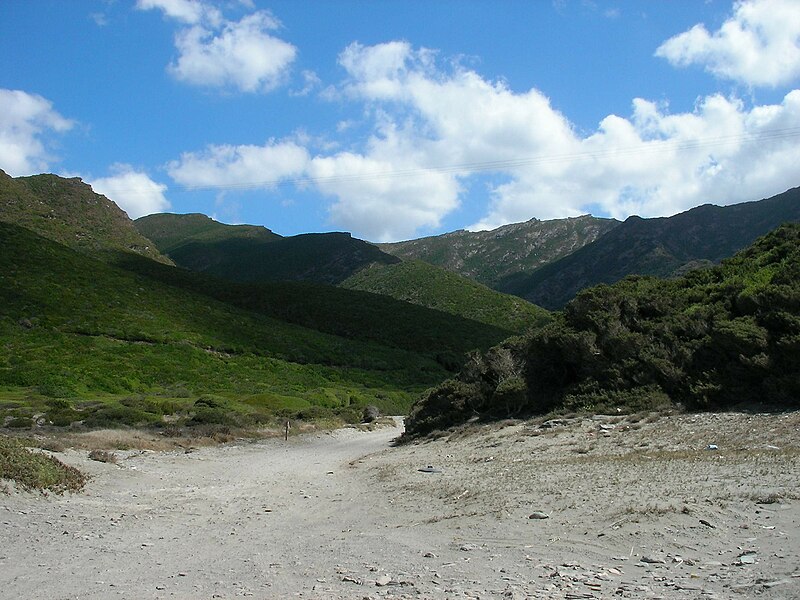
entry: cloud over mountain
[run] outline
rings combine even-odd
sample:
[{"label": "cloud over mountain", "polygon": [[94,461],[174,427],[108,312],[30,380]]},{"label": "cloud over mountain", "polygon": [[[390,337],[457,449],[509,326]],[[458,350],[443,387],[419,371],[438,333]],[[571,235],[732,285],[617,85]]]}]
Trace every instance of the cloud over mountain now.
[{"label": "cloud over mountain", "polygon": [[0,89],[0,165],[9,175],[16,176],[27,175],[47,170],[53,157],[48,147],[48,142],[52,133],[63,133],[74,127],[74,122],[64,117],[57,112],[50,101],[36,94],[31,94],[20,90]]}]

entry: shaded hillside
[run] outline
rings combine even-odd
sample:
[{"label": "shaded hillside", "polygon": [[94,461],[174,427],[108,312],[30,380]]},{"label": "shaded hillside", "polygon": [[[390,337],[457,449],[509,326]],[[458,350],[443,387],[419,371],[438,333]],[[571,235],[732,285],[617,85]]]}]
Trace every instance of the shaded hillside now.
[{"label": "shaded hillside", "polygon": [[575,218],[541,221],[534,219],[527,222],[507,225],[494,230],[476,232],[458,231],[442,235],[389,244],[378,244],[382,250],[404,259],[418,259],[475,280],[489,287],[506,291],[497,285],[511,275],[530,273],[543,266],[573,252],[600,237],[617,226],[619,222],[612,219],[602,219],[586,215]]},{"label": "shaded hillside", "polygon": [[757,238],[783,223],[800,221],[800,188],[795,188],[777,196],[764,200],[722,207],[705,205],[668,218],[645,219],[632,217],[596,241],[557,261],[545,266],[528,276],[510,276],[498,284],[498,288],[550,309],[559,309],[580,290],[601,283],[612,283],[630,274],[653,275],[662,277],[673,276],[697,266],[705,266],[718,262],[750,244]]},{"label": "shaded hillside", "polygon": [[160,253],[150,240],[141,235],[133,225],[126,213],[106,197],[95,193],[90,186],[78,178],[67,179],[54,175],[45,174],[27,177],[12,178],[0,170],[0,221],[21,225],[53,240],[77,250],[98,256],[107,251],[121,250],[135,253],[166,263],[171,262]]},{"label": "shaded hillside", "polygon": [[[446,372],[431,356],[394,347],[389,340],[370,340],[334,335],[271,317],[258,309],[245,309],[183,285],[128,271],[72,250],[16,225],[0,223],[0,344],[0,415],[30,426],[32,415],[44,412],[47,419],[61,424],[87,419],[94,424],[163,423],[162,415],[174,412],[182,419],[192,419],[207,409],[219,408],[216,414],[202,418],[239,421],[239,417],[266,418],[277,410],[308,410],[315,407],[353,412],[369,402],[393,411],[405,410],[413,392],[442,379]],[[150,265],[163,274],[180,270],[123,253],[128,261]],[[438,326],[430,321],[421,323],[435,331]]]},{"label": "shaded hillside", "polygon": [[167,266],[128,255],[120,255],[117,264],[125,269],[171,285],[203,294],[229,304],[311,329],[349,339],[375,342],[391,348],[399,348],[426,356],[452,370],[457,369],[467,352],[479,348],[487,348],[506,338],[512,331],[440,311],[414,305],[388,297],[362,291],[345,289],[327,285],[301,282],[268,282],[246,283],[233,282],[205,274]]},{"label": "shaded hillside", "polygon": [[341,286],[350,289],[367,291],[392,297],[396,299],[456,315],[504,329],[510,333],[520,333],[532,327],[540,326],[549,320],[549,313],[517,297],[499,293],[479,283],[443,269],[418,260],[410,260],[390,265],[376,264],[360,271],[344,281]]},{"label": "shaded hillside", "polygon": [[201,214],[178,214],[163,213],[145,216],[135,220],[134,225],[141,234],[154,242],[161,252],[167,255],[178,247],[190,242],[211,243],[234,239],[245,239],[262,242],[270,242],[283,237],[262,226],[244,225],[230,225],[221,223]]},{"label": "shaded hillside", "polygon": [[200,215],[155,215],[135,221],[142,233],[151,237],[161,251],[167,254],[178,265],[190,270],[206,273],[234,281],[248,282],[267,281],[302,281],[336,285],[366,266],[375,263],[388,264],[394,263],[400,260],[382,252],[372,244],[354,238],[348,233],[307,234],[283,238],[261,227],[223,225]]},{"label": "shaded hillside", "polygon": [[415,405],[405,427],[411,437],[480,417],[490,419],[554,411],[625,412],[679,404],[689,408],[718,409],[746,403],[788,408],[800,408],[800,224],[786,224],[719,266],[692,272],[681,278],[667,280],[634,275],[612,285],[601,285],[582,291],[551,324],[524,337],[509,340],[484,354],[474,354],[457,377],[428,391]]}]

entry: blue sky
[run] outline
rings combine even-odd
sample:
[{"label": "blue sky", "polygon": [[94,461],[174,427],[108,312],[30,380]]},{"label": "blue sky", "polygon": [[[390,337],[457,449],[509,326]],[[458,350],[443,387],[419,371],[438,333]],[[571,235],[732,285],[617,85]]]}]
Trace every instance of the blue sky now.
[{"label": "blue sky", "polygon": [[401,240],[460,229],[491,229],[507,223],[591,213],[600,216],[667,216],[704,203],[728,204],[768,197],[800,183],[800,0],[689,1],[487,0],[4,0],[0,2],[0,168],[14,176],[48,172],[80,177],[135,217],[155,212],[201,212],[224,222],[262,224],[281,234],[342,230],[372,241]]}]

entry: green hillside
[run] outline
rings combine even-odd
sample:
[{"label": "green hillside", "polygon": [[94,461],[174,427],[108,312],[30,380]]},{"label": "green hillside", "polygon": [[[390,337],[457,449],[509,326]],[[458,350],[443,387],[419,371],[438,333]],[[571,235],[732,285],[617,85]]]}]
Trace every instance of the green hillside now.
[{"label": "green hillside", "polygon": [[[379,308],[377,298],[357,297],[328,289],[281,286],[277,282],[296,282],[333,284],[345,289],[369,292],[485,324],[503,331],[505,335],[520,332],[547,319],[547,313],[525,301],[495,292],[473,281],[419,261],[402,261],[380,251],[374,246],[343,233],[311,234],[282,238],[261,227],[224,225],[202,215],[152,215],[135,221],[137,228],[179,265],[190,270],[238,282],[269,282],[273,284],[254,291],[237,288],[233,294],[226,294],[226,302],[245,297],[261,297],[259,305],[274,316],[344,335],[362,335],[376,322],[384,332],[373,332],[370,337],[387,335],[406,344],[417,339],[419,347],[425,347],[430,337],[428,329],[411,336],[391,333],[401,322],[389,316],[410,310],[390,301]],[[460,335],[470,340],[475,324],[463,323]],[[415,323],[428,322],[429,318],[422,314],[407,314]],[[460,353],[463,339],[450,338],[456,353]],[[316,315],[311,316],[308,310],[313,302]],[[331,312],[334,306],[349,307],[344,310]],[[487,332],[491,338],[498,332]]]},{"label": "green hillside", "polygon": [[632,274],[666,277],[682,273],[688,270],[717,263],[752,243],[756,239],[783,223],[800,221],[800,187],[768,199],[726,206],[704,205],[668,218],[645,219],[632,217],[597,240],[556,261],[544,266],[532,274],[515,274],[498,283],[498,289],[521,296],[536,304],[555,310],[560,309],[582,289],[602,283],[612,283]]},{"label": "green hillside", "polygon": [[43,236],[77,250],[99,257],[105,252],[120,250],[136,253],[161,262],[170,263],[151,242],[138,232],[124,211],[106,197],[96,193],[78,178],[67,179],[52,175],[38,175],[27,177],[12,178],[0,170],[0,221],[17,224],[37,232]]},{"label": "green hillside", "polygon": [[752,246],[714,268],[694,271],[681,278],[666,280],[649,277],[629,277],[613,285],[601,285],[582,291],[549,326],[506,342],[484,354],[475,353],[457,377],[428,391],[416,404],[405,425],[411,437],[467,421],[477,415],[490,419],[552,411],[624,412],[679,404],[691,409],[718,409],[737,405],[800,408],[800,224],[787,224],[755,242]]},{"label": "green hillside", "polygon": [[340,284],[344,288],[367,291],[388,296],[414,304],[461,316],[469,319],[501,328],[509,332],[520,333],[532,327],[540,326],[549,320],[549,313],[517,297],[499,293],[469,279],[418,260],[410,260],[390,265],[374,265],[358,272]]},{"label": "green hillside", "polygon": [[375,263],[395,263],[398,259],[382,252],[372,244],[354,238],[348,233],[306,234],[283,238],[265,228],[223,225],[200,215],[155,215],[136,220],[135,225],[178,265],[190,270],[201,272],[239,282],[280,281],[301,281],[335,285],[366,266]]},{"label": "green hillside", "polygon": [[[372,403],[394,412],[404,410],[418,390],[443,378],[446,372],[433,358],[374,341],[347,339],[272,318],[260,311],[243,309],[200,292],[125,270],[69,249],[18,226],[0,223],[0,395],[0,407],[6,424],[30,426],[32,417],[61,425],[80,420],[89,425],[164,423],[164,415],[172,415],[178,423],[251,422],[270,418],[281,411],[308,416],[327,411],[352,417],[363,404]],[[134,261],[177,273],[177,269],[134,257]]]},{"label": "green hillside", "polygon": [[263,242],[269,242],[282,238],[265,227],[249,225],[230,225],[221,223],[201,214],[175,214],[163,213],[145,216],[135,220],[133,224],[142,235],[154,242],[161,252],[168,254],[177,248],[189,242],[211,243],[231,239],[245,239]]},{"label": "green hillside", "polygon": [[311,329],[350,339],[376,342],[389,348],[399,348],[427,356],[452,369],[458,368],[467,352],[479,348],[487,348],[504,339],[512,332],[507,329],[482,323],[451,314],[414,305],[385,296],[320,284],[291,282],[238,283],[191,271],[169,267],[128,254],[121,254],[115,263],[128,270],[171,285],[203,294],[229,304]]},{"label": "green hillside", "polygon": [[489,231],[468,232],[458,231],[441,235],[394,243],[378,245],[383,251],[406,260],[417,259],[475,280],[491,288],[503,291],[497,284],[511,276],[531,273],[539,268],[571,253],[599,238],[619,225],[618,221],[585,215],[576,218],[558,219],[542,221],[535,219],[522,223],[511,224]]}]

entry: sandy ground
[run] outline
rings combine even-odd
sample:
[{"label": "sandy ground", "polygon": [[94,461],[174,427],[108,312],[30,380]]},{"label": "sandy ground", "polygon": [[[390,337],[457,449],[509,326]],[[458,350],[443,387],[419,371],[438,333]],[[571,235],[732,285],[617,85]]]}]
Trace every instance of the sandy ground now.
[{"label": "sandy ground", "polygon": [[775,415],[742,414],[612,417],[495,426],[401,447],[390,447],[400,427],[367,432],[352,429],[186,451],[117,451],[118,464],[90,461],[85,450],[70,450],[56,455],[93,475],[84,493],[45,497],[17,492],[0,496],[0,596],[7,598],[289,598],[679,598],[683,599],[800,598],[800,412]]}]

